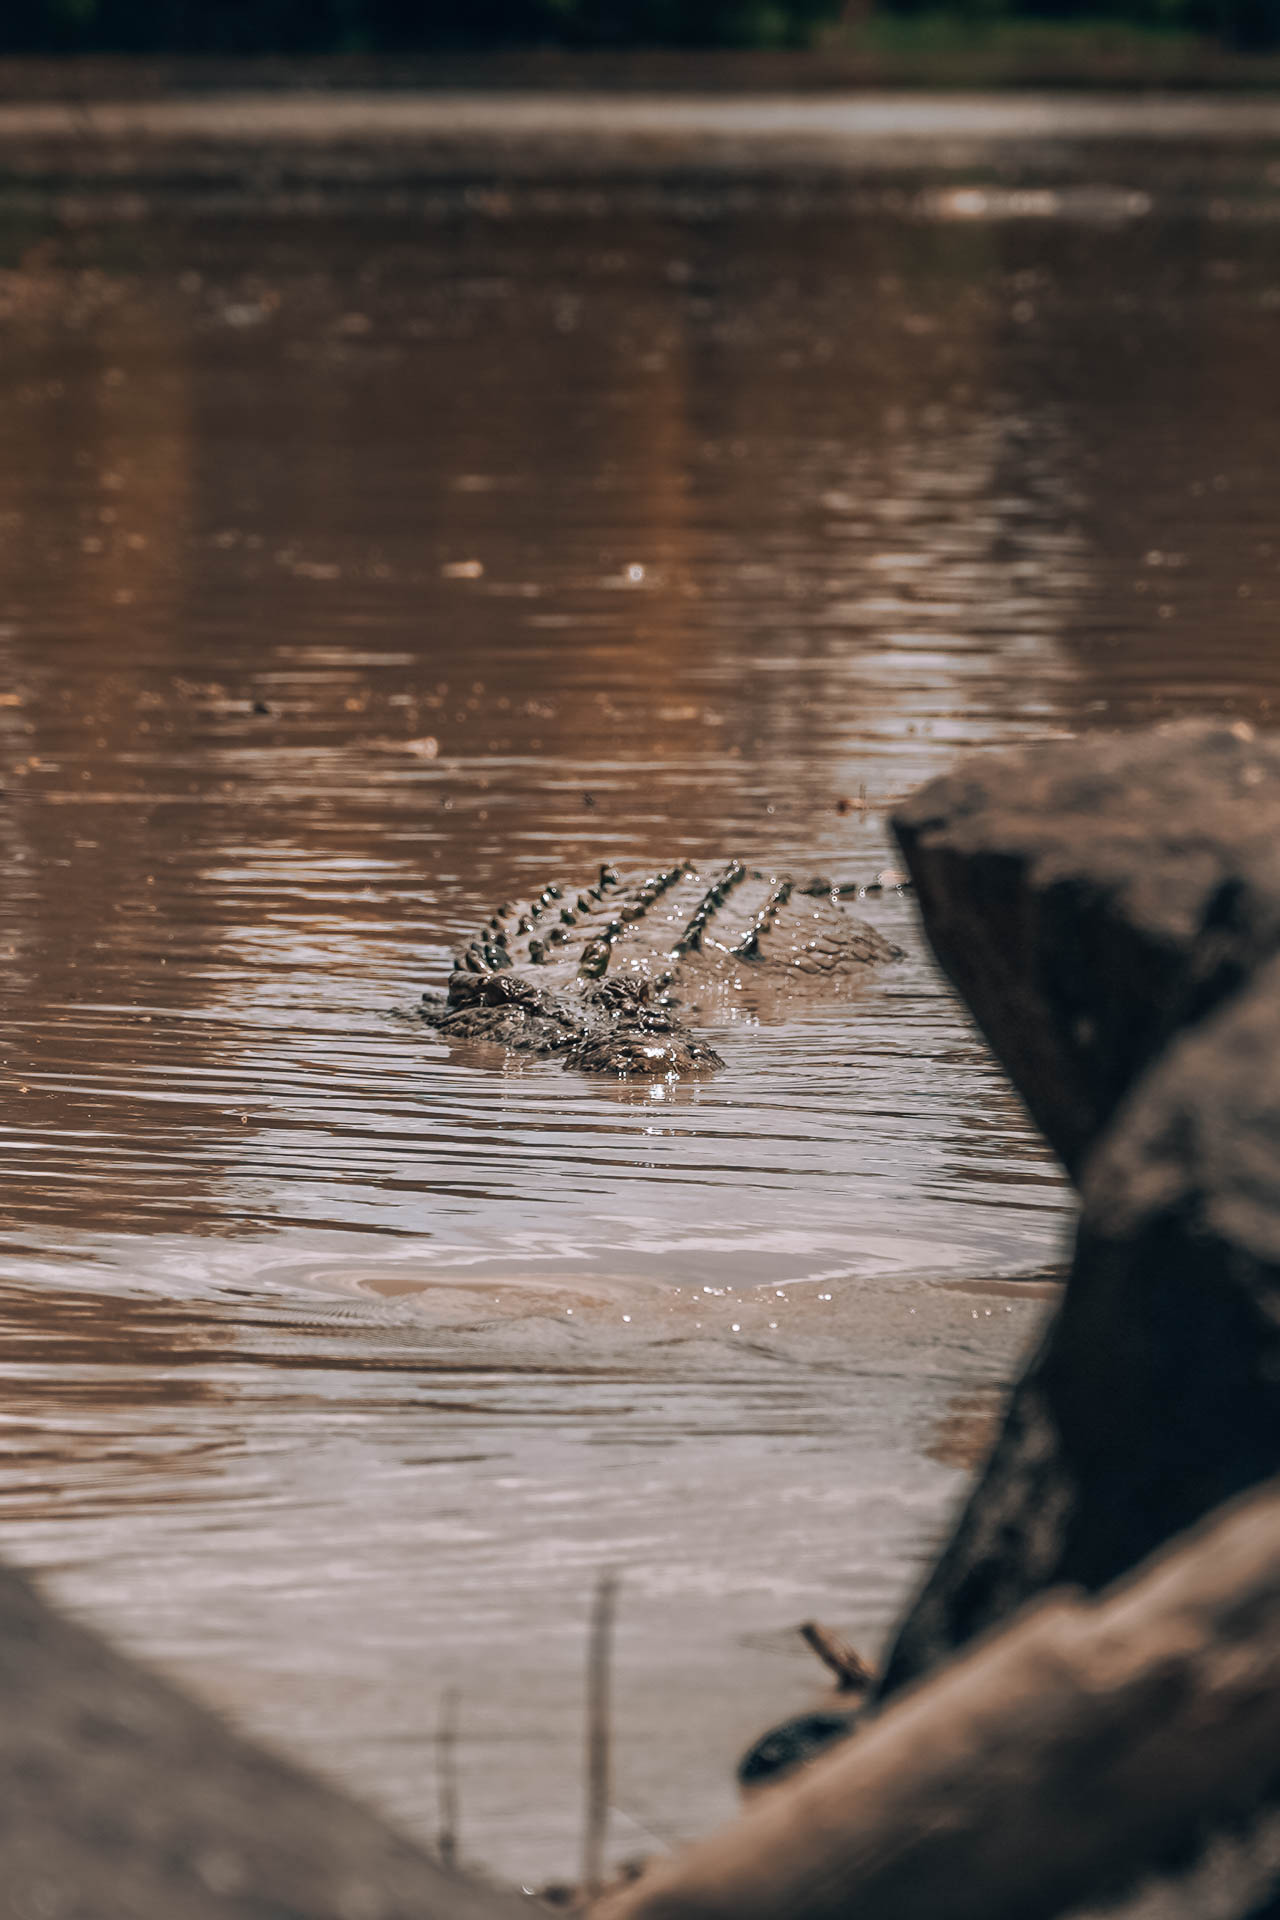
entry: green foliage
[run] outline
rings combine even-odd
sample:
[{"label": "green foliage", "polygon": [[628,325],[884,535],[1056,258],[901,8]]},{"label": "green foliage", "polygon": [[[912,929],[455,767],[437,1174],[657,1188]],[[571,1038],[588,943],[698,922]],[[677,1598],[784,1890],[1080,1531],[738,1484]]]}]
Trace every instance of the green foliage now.
[{"label": "green foliage", "polygon": [[[782,47],[803,45],[847,11],[840,0],[27,0],[7,5],[0,0],[0,51],[64,51],[318,52],[524,44]],[[1280,0],[1124,0],[1108,7],[1103,0],[954,0],[940,9],[936,0],[873,0],[876,12],[936,18],[940,23],[971,27],[1020,20],[1094,21],[1208,33],[1242,50],[1280,46]]]},{"label": "green foliage", "polygon": [[841,0],[460,0],[288,0],[25,0],[21,7],[0,7],[0,48],[57,50],[340,51],[499,44],[746,46],[800,46],[841,13]]},{"label": "green foliage", "polygon": [[545,27],[556,22],[564,39],[579,44],[651,43],[677,45],[773,47],[804,44],[818,27],[840,15],[840,0],[544,0],[543,5],[522,10],[542,14]]},{"label": "green foliage", "polygon": [[931,15],[942,21],[973,25],[1016,20],[1046,20],[1090,22],[1112,26],[1120,24],[1209,34],[1240,50],[1258,50],[1280,46],[1280,0],[1123,0],[1123,4],[1105,7],[1096,0],[952,0],[940,9],[936,0],[877,0],[881,11],[901,15]]}]

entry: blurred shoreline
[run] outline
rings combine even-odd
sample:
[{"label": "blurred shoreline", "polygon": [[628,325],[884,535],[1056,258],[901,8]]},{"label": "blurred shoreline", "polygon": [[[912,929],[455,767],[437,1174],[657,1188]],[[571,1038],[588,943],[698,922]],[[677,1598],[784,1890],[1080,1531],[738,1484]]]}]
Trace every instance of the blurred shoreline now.
[{"label": "blurred shoreline", "polygon": [[864,90],[1061,89],[1091,91],[1257,92],[1280,88],[1280,54],[1238,53],[1203,35],[1146,32],[1126,25],[1022,22],[965,30],[911,31],[911,22],[884,23],[810,51],[753,51],[673,49],[571,50],[545,48],[366,55],[116,55],[0,57],[0,101],[145,100],[168,96],[250,92],[497,92],[591,94],[835,94]]},{"label": "blurred shoreline", "polygon": [[[804,183],[847,189],[862,183],[983,180],[1018,191],[1008,211],[1041,215],[1062,211],[1064,190],[1078,213],[1107,221],[1149,211],[1153,194],[1199,201],[1208,192],[1225,218],[1235,195],[1264,212],[1273,205],[1280,168],[1280,95],[1040,92],[683,94],[506,90],[257,89],[0,100],[0,147],[7,161],[3,196],[170,187],[188,193],[229,188],[259,204],[277,191],[558,182],[602,188],[624,182],[753,181],[787,191]],[[1050,205],[1026,193],[1040,185],[1060,196]],[[1109,153],[1107,181],[1093,178],[1103,152]],[[966,202],[949,210],[958,218],[976,211]]]}]

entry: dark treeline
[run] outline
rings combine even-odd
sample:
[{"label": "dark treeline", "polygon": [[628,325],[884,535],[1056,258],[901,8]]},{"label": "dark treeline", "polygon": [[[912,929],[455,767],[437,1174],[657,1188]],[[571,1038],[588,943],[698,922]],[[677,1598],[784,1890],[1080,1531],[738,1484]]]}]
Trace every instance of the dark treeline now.
[{"label": "dark treeline", "polygon": [[1088,0],[956,0],[940,8],[935,0],[874,0],[870,9],[840,0],[22,0],[22,4],[0,6],[0,51],[273,52],[366,52],[496,45],[623,46],[627,45],[801,47],[842,18],[879,14],[923,15],[987,25],[1016,20],[1099,21],[1212,34],[1225,44],[1245,49],[1280,46],[1280,0],[1121,0],[1120,5]]}]

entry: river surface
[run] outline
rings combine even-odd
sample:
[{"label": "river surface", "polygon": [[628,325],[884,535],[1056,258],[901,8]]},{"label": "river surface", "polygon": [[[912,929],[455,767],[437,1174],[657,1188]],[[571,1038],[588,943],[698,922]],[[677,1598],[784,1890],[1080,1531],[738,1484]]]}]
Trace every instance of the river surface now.
[{"label": "river surface", "polygon": [[886,806],[967,751],[1214,710],[1266,723],[1280,694],[1280,127],[1152,129],[1110,102],[1105,127],[1016,125],[1016,147],[986,150],[847,155],[835,173],[658,173],[504,181],[476,170],[391,183],[385,144],[365,186],[349,149],[340,179],[188,179],[182,157],[86,188],[29,156],[0,179],[0,1120],[0,1546],[123,1640],[432,1840],[441,1693],[459,1689],[462,1854],[527,1882],[573,1870],[578,1845],[584,1625],[599,1572],[620,1573],[613,1858],[688,1838],[729,1813],[736,1751],[821,1685],[794,1626],[818,1616],[874,1654],[947,1521],[1005,1385],[1052,1298],[1072,1218],[1066,1186],[924,952],[910,899],[889,893],[866,909],[909,953],[855,996],[766,1020],[729,1006],[712,1032],[724,1070],[688,1084],[621,1085],[441,1042],[412,1011],[494,904],[598,866],[738,855],[769,867],[869,880],[891,860]]}]

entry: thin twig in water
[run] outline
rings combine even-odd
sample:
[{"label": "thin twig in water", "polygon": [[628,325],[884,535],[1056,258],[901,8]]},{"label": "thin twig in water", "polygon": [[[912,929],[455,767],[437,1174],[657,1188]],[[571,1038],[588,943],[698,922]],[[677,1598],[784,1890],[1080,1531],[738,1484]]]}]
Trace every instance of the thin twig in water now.
[{"label": "thin twig in water", "polygon": [[618,1583],[616,1574],[604,1571],[598,1578],[592,1611],[588,1656],[587,1689],[586,1790],[581,1896],[588,1901],[599,1892],[603,1878],[604,1853],[611,1787],[610,1705],[612,1640]]},{"label": "thin twig in water", "polygon": [[867,1692],[875,1678],[873,1670],[856,1650],[834,1630],[811,1621],[800,1624],[798,1631],[808,1645],[836,1676],[837,1690],[841,1692]]},{"label": "thin twig in water", "polygon": [[456,1687],[447,1687],[442,1692],[436,1742],[437,1758],[438,1812],[439,1821],[437,1850],[442,1866],[451,1870],[457,1866],[459,1809],[456,1757],[459,1693]]}]

